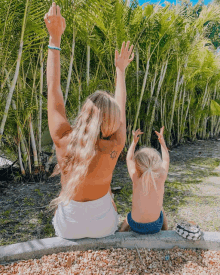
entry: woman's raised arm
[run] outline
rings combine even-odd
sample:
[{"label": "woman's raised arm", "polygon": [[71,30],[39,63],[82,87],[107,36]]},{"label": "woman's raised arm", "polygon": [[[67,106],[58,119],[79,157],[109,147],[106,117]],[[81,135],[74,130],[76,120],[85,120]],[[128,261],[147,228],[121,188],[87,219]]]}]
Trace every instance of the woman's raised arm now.
[{"label": "woman's raised arm", "polygon": [[[130,42],[128,41],[125,48],[125,42],[123,42],[120,55],[116,49],[115,54],[115,60],[116,72],[117,76],[116,83],[115,100],[116,100],[120,108],[121,114],[121,124],[119,129],[116,133],[116,138],[119,143],[120,144],[124,145],[126,140],[126,115],[125,111],[126,107],[126,93],[125,74],[125,70],[126,68],[133,59],[134,57],[134,52],[133,54],[132,52],[133,48],[133,44],[129,50],[129,46]],[[131,52],[133,57],[129,58],[131,54]]]},{"label": "woman's raised arm", "polygon": [[61,37],[66,27],[65,20],[60,13],[60,7],[53,3],[48,13],[45,15],[44,20],[49,33],[50,34],[48,50],[47,69],[47,75],[48,97],[48,119],[49,129],[50,133],[55,145],[60,146],[60,141],[64,135],[68,133],[72,130],[70,124],[67,119],[65,111],[65,107],[60,82],[60,49]]}]

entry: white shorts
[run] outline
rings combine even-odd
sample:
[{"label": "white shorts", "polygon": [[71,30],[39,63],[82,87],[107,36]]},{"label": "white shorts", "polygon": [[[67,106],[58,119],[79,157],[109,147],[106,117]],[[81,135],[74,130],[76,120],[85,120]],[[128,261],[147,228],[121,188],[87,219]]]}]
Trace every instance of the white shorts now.
[{"label": "white shorts", "polygon": [[52,221],[55,231],[56,236],[63,238],[72,239],[87,238],[100,238],[115,234],[115,232],[118,228],[118,215],[113,206],[110,193],[108,192],[106,195],[96,200],[84,202],[79,202],[71,200],[68,205],[64,206],[63,202],[59,203],[58,207]]}]

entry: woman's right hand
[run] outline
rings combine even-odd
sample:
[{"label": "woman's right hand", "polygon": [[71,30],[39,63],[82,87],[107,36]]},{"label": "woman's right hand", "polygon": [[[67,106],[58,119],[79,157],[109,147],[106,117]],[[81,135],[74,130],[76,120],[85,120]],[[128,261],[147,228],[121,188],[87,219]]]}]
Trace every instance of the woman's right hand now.
[{"label": "woman's right hand", "polygon": [[[130,41],[128,41],[126,47],[125,46],[125,42],[123,42],[121,49],[121,51],[120,56],[117,50],[115,50],[115,63],[116,69],[118,69],[123,72],[124,72],[126,68],[129,64],[134,58],[134,52],[133,54],[132,51],[133,50],[133,46],[132,44],[129,51],[129,47]],[[132,53],[132,57],[129,60],[129,58],[131,54]]]},{"label": "woman's right hand", "polygon": [[49,33],[51,38],[59,40],[61,37],[66,27],[65,19],[61,16],[60,9],[60,8],[58,5],[56,6],[55,2],[53,2],[51,8],[50,6],[49,12],[45,14],[44,20]]}]

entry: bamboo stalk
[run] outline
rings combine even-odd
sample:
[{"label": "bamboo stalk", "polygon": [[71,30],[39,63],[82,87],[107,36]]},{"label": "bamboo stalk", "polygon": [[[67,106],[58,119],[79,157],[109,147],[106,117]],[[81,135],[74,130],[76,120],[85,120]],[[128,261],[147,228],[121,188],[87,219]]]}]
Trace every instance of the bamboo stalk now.
[{"label": "bamboo stalk", "polygon": [[[188,92],[188,104],[186,112],[184,121],[183,126],[183,131],[182,136],[183,136],[185,128],[185,124],[187,120],[187,118],[189,111],[190,104],[191,100],[191,97]],[[191,127],[190,120],[190,114],[189,117],[189,135],[191,138],[191,130],[190,132],[191,128],[190,125]]]},{"label": "bamboo stalk", "polygon": [[4,132],[4,129],[8,113],[11,102],[12,97],[18,77],[21,60],[23,47],[23,43],[24,33],[26,25],[27,16],[28,10],[29,0],[26,0],[24,17],[23,20],[22,30],[20,44],[18,55],[16,68],[15,73],[8,96],[7,101],[5,108],[4,115],[1,123],[0,132],[0,143]]},{"label": "bamboo stalk", "polygon": [[26,172],[25,174],[25,170],[22,163],[21,153],[20,144],[20,140],[18,143],[18,151],[19,163],[22,175],[25,176]]},{"label": "bamboo stalk", "polygon": [[87,45],[87,77],[86,78],[87,86],[89,86],[90,76],[90,47],[91,46]]},{"label": "bamboo stalk", "polygon": [[[210,133],[211,131],[211,137],[213,137],[214,133],[213,129],[214,131],[214,126],[216,122],[216,116],[212,116],[211,119],[211,128]],[[216,98],[216,92],[217,88],[216,90],[216,85],[215,85],[213,97],[213,100],[217,99]]]},{"label": "bamboo stalk", "polygon": [[67,82],[66,91],[65,93],[64,104],[66,107],[66,105],[69,89],[71,79],[72,71],[73,62],[75,49],[75,43],[76,31],[74,27],[73,29],[73,34],[72,49],[71,55],[69,68]]},{"label": "bamboo stalk", "polygon": [[[19,143],[19,147],[21,142],[22,153],[23,153],[25,163],[26,163],[28,158],[27,151],[26,149],[24,135],[23,137],[22,131],[19,125],[16,127],[18,127]],[[15,111],[17,109],[16,106],[15,102],[12,98],[12,107]],[[7,83],[9,90],[11,89],[10,85],[9,78],[7,78]],[[6,69],[5,70],[6,74],[8,73]],[[21,168],[22,170],[22,167]]]},{"label": "bamboo stalk", "polygon": [[[201,110],[203,110],[205,106],[207,98],[208,90],[208,79],[207,82],[204,94],[203,96],[201,106],[202,104]],[[198,118],[195,122],[195,128],[193,132],[193,141],[196,137],[196,135],[199,127],[201,116],[201,114],[199,114]]]},{"label": "bamboo stalk", "polygon": [[158,75],[158,68],[156,64],[155,74],[154,75],[153,84],[151,81],[151,92],[150,97],[148,101],[149,102],[148,105],[146,116],[147,117],[148,117],[150,109],[150,107],[151,103],[155,88],[157,75]]},{"label": "bamboo stalk", "polygon": [[139,89],[139,54],[138,45],[136,48],[136,71],[137,85],[137,97],[138,99]]},{"label": "bamboo stalk", "polygon": [[[134,123],[133,128],[134,132],[135,131],[138,117],[139,116],[140,108],[144,92],[146,85],[146,83],[148,75],[149,69],[150,57],[147,60],[146,71],[145,69],[145,74],[142,87],[141,92],[141,93],[138,106],[136,114]],[[150,46],[149,47],[148,52],[149,52],[148,56],[150,56]],[[132,135],[132,139],[133,141],[133,137]]]},{"label": "bamboo stalk", "polygon": [[40,55],[40,86],[40,90],[39,107],[39,117],[38,130],[39,148],[38,152],[39,152],[38,158],[39,160],[39,165],[42,166],[41,157],[42,148],[41,146],[42,132],[41,128],[42,124],[42,104],[43,86],[43,67],[44,63],[43,62],[43,43],[42,43]]},{"label": "bamboo stalk", "polygon": [[215,136],[219,135],[220,131],[220,116],[218,119],[218,123],[217,121],[216,126],[214,132],[214,136]]},{"label": "bamboo stalk", "polygon": [[33,128],[31,116],[30,114],[30,119],[29,123],[30,129],[31,143],[33,152],[34,160],[34,166],[37,167],[39,166],[38,161],[38,157],[36,145],[34,133]]},{"label": "bamboo stalk", "polygon": [[79,77],[79,88],[78,101],[78,114],[79,116],[81,105],[81,80]]},{"label": "bamboo stalk", "polygon": [[165,129],[167,129],[166,113],[166,100],[167,92],[166,90],[163,101],[163,106],[162,110],[163,110],[161,121],[161,125],[165,126]]},{"label": "bamboo stalk", "polygon": [[[138,118],[138,127],[141,131],[140,122],[140,118]],[[140,137],[139,140],[139,144],[142,144],[142,135],[138,136]]]},{"label": "bamboo stalk", "polygon": [[131,129],[131,120],[132,122],[131,113],[131,105],[129,101],[128,103],[128,118],[127,120],[128,124],[128,128],[127,126],[128,130],[128,136],[126,133],[126,145],[127,143],[130,148],[130,144],[129,141],[130,143]]},{"label": "bamboo stalk", "polygon": [[[6,48],[4,43],[4,47],[5,51],[3,53],[3,43],[5,40],[6,29],[10,23],[10,20],[8,23],[9,13],[11,9],[12,0],[11,0],[8,6],[7,10],[7,14],[5,15],[4,22],[4,27],[2,35],[2,43],[0,43],[0,64],[2,64],[1,67],[2,77],[4,77],[5,65],[6,65],[7,55],[9,52],[8,48],[10,39],[10,36],[8,35],[7,34],[8,38],[7,44]],[[1,92],[2,92],[4,84],[4,80],[1,86]],[[2,59],[3,55],[5,57],[4,63],[3,64]],[[11,23],[11,27],[12,29],[12,25]],[[4,55],[4,53],[6,53],[5,56]],[[7,75],[6,78],[7,80]]]},{"label": "bamboo stalk", "polygon": [[[40,55],[39,53],[38,57],[34,73],[31,73],[34,75],[33,82],[33,86],[32,93],[34,93],[36,102],[36,106],[37,110],[39,110],[38,101],[36,89],[36,84],[35,86],[37,74],[38,68],[38,64],[40,60],[41,54],[41,48],[40,50]],[[27,74],[26,75],[27,77]]]},{"label": "bamboo stalk", "polygon": [[171,142],[170,138],[171,136],[171,131],[173,124],[173,119],[175,107],[177,95],[178,93],[179,84],[180,76],[181,68],[180,66],[178,72],[177,77],[175,89],[173,102],[172,107],[170,120],[168,132],[168,143],[170,146]]},{"label": "bamboo stalk", "polygon": [[182,138],[182,134],[183,130],[182,131],[183,119],[183,115],[185,102],[186,92],[186,85],[184,85],[184,87],[183,91],[184,89],[182,103],[181,113],[180,126],[181,124],[180,131],[180,140]]},{"label": "bamboo stalk", "polygon": [[130,0],[125,0],[125,3],[126,7],[130,7]]},{"label": "bamboo stalk", "polygon": [[29,147],[28,150],[29,148],[28,153],[28,161],[29,173],[32,174],[32,169],[31,164],[30,153],[31,149],[30,151],[30,146],[31,142],[30,141],[31,137],[29,134],[29,145],[28,143]]},{"label": "bamboo stalk", "polygon": [[[158,73],[157,67],[156,65],[156,69],[155,71],[153,83],[151,81],[151,91],[150,98],[148,100],[148,106],[146,116],[146,118],[147,120],[150,110],[152,98],[154,91],[156,82],[156,78]],[[143,137],[146,141],[147,139],[147,132],[146,134],[147,123],[145,123],[144,128],[144,132],[143,130],[144,134]]]},{"label": "bamboo stalk", "polygon": [[148,126],[147,136],[146,143],[148,146],[150,143],[150,141],[152,130],[154,119],[156,107],[156,105],[160,90],[161,90],[161,87],[166,73],[168,62],[168,60],[167,59],[165,63],[163,63],[161,70],[159,81],[156,94],[155,101],[152,111],[151,116],[150,122]]},{"label": "bamboo stalk", "polygon": [[178,123],[177,128],[177,142],[178,144],[180,140],[181,124],[180,111],[181,101],[182,99],[183,89],[184,88],[180,89],[179,97],[179,101],[177,113],[177,119]]}]

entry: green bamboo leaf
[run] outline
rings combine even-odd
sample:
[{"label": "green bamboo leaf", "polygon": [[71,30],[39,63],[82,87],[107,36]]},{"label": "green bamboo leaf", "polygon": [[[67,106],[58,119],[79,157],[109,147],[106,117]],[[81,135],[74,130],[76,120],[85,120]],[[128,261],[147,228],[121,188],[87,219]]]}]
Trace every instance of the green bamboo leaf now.
[{"label": "green bamboo leaf", "polygon": [[211,100],[210,108],[211,110],[211,115],[216,115],[220,116],[220,105],[217,101]]}]

